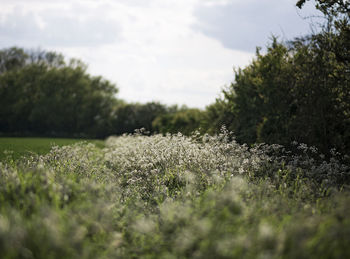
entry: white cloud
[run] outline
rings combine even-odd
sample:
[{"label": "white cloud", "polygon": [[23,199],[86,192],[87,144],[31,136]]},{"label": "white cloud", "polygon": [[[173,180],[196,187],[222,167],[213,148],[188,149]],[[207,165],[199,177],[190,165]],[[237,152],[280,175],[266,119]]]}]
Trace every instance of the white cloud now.
[{"label": "white cloud", "polygon": [[0,38],[3,44],[15,44],[27,46],[41,46],[50,48],[64,46],[94,46],[112,43],[120,38],[121,33],[119,23],[112,22],[109,18],[104,16],[99,13],[95,13],[92,7],[84,9],[81,5],[75,4],[71,4],[69,8],[66,6],[49,6],[45,9],[34,4],[29,7],[22,5],[13,7],[10,12],[1,14],[2,22],[0,25]]},{"label": "white cloud", "polygon": [[[238,1],[222,0],[106,0],[95,1],[91,0],[44,1],[38,0],[3,0],[0,9],[0,48],[15,45],[26,47],[41,47],[46,49],[59,51],[68,56],[79,58],[88,63],[92,74],[101,75],[116,83],[120,89],[119,97],[132,101],[144,102],[154,100],[170,104],[176,103],[191,106],[202,107],[214,101],[223,86],[229,84],[233,79],[232,66],[245,66],[254,55],[248,51],[228,49],[221,37],[203,31],[195,27],[194,24],[202,23],[206,26],[215,26],[219,24],[211,23],[210,12],[229,6]],[[198,15],[198,8],[207,8],[208,16]],[[224,33],[230,34],[234,30],[240,30],[240,26],[233,28],[226,27]]]},{"label": "white cloud", "polygon": [[269,39],[273,35],[280,36],[280,39],[287,40],[310,33],[310,24],[311,20],[302,19],[301,16],[306,17],[310,15],[320,14],[313,8],[309,8],[312,6],[307,6],[301,10],[297,9],[295,0],[256,0],[234,1],[224,1],[224,4],[218,5],[205,5],[206,1],[198,4],[195,10],[195,15],[198,20],[194,25],[194,29],[218,40],[227,48],[243,50],[253,52],[257,46],[265,46]]},{"label": "white cloud", "polygon": [[90,70],[105,75],[109,78],[116,80],[120,89],[120,97],[133,101],[143,101],[158,100],[163,102],[185,104],[192,106],[202,107],[214,101],[222,86],[233,80],[232,65],[241,66],[247,63],[252,57],[251,53],[240,52],[223,48],[219,42],[200,33],[193,31],[190,26],[194,20],[191,8],[177,4],[170,9],[162,4],[155,1],[151,8],[134,8],[130,9],[116,4],[111,10],[115,10],[115,16],[122,26],[123,40],[117,44],[110,44],[92,51],[88,49],[81,51],[64,49],[72,55],[75,53],[88,58],[87,60],[90,65]]}]

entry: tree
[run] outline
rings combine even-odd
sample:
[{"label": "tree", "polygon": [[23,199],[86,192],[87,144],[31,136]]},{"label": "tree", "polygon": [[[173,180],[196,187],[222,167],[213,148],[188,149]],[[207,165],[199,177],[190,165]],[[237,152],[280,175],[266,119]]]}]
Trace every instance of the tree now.
[{"label": "tree", "polygon": [[[300,73],[313,91],[318,94],[319,98],[311,102],[318,104],[318,114],[322,115],[322,122],[316,126],[323,125],[318,135],[322,136],[324,147],[335,147],[344,152],[348,152],[350,148],[350,84],[350,2],[341,0],[316,0],[316,8],[322,12],[327,19],[327,25],[323,27],[320,33],[312,35],[301,42],[297,40],[293,42],[294,46],[299,49],[304,49],[305,54],[302,62],[308,62],[307,71],[300,71]],[[297,1],[297,5],[300,9],[305,4],[305,0]],[[317,94],[309,94],[309,99]],[[322,109],[319,107],[322,102]]]},{"label": "tree", "polygon": [[156,117],[167,112],[167,107],[157,102],[149,102],[145,104],[133,103],[121,103],[115,107],[112,118],[113,134],[134,133],[135,130],[143,128],[147,131],[151,133],[155,130],[152,123]]},{"label": "tree", "polygon": [[201,130],[202,133],[219,134],[220,130],[223,125],[227,126],[229,125],[233,125],[234,114],[233,109],[234,111],[234,104],[228,101],[229,96],[225,96],[228,98],[217,98],[215,103],[208,105],[204,111],[202,120],[200,124]]},{"label": "tree", "polygon": [[[342,15],[346,15],[349,16],[350,10],[350,2],[346,0],[316,0],[316,8],[321,11],[326,15],[329,16],[338,17]],[[296,5],[300,8],[302,8],[305,3],[311,0],[299,0]]]},{"label": "tree", "polygon": [[26,63],[28,59],[28,54],[26,54],[24,50],[16,47],[11,47],[13,48],[4,49],[0,51],[0,74],[4,73],[7,71],[13,70],[21,68],[26,65]]},{"label": "tree", "polygon": [[223,91],[231,117],[231,122],[227,125],[228,129],[234,132],[240,142],[250,143],[261,142],[288,142],[288,120],[292,115],[294,109],[291,92],[291,88],[293,84],[293,80],[290,54],[287,48],[282,44],[278,43],[277,39],[273,38],[271,45],[269,46],[265,55],[260,54],[259,49],[257,49],[256,58],[247,68],[235,70],[235,82],[231,84],[229,88]]},{"label": "tree", "polygon": [[153,121],[152,125],[155,130],[156,131],[164,134],[169,133],[176,133],[180,132],[185,135],[189,135],[200,128],[204,113],[200,109],[195,109],[183,108],[179,110],[174,112],[168,113],[163,114],[159,116]]},{"label": "tree", "polygon": [[[228,89],[223,91],[224,99],[208,109],[213,115],[208,116],[212,119],[220,108],[220,114],[226,114],[229,118],[218,116],[215,125],[224,124],[236,134],[238,141],[252,144],[256,142],[278,143],[288,145],[294,140],[318,147],[323,153],[328,153],[331,148],[336,148],[343,153],[350,152],[350,50],[349,1],[338,1],[316,0],[316,7],[324,13],[327,19],[327,23],[318,33],[295,39],[286,43],[279,42],[274,37],[265,54],[261,54],[258,48],[254,61],[246,68],[235,71],[235,80]],[[298,1],[297,5],[301,7],[306,1]]]},{"label": "tree", "polygon": [[[118,89],[107,80],[97,76],[91,76],[86,73],[87,66],[78,60],[70,60],[69,65],[65,63],[63,56],[54,52],[28,51],[10,48],[1,52],[6,54],[2,60],[5,68],[0,75],[0,99],[2,104],[0,108],[0,132],[7,134],[47,135],[52,136],[75,136],[104,137],[111,133],[111,117],[114,105],[117,101],[115,95]],[[15,52],[20,54],[8,55]],[[7,64],[16,64],[11,66]]]}]

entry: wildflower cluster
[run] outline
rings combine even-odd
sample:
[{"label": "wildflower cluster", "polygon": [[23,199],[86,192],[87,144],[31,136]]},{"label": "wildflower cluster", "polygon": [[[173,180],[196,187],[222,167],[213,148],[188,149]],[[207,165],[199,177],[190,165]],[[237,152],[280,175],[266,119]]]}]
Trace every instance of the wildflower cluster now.
[{"label": "wildflower cluster", "polygon": [[349,199],[349,167],[334,156],[327,162],[314,149],[298,145],[299,153],[287,151],[280,145],[261,145],[253,147],[238,144],[232,135],[224,130],[220,135],[214,136],[194,134],[191,138],[180,134],[145,136],[138,134],[108,138],[103,149],[87,143],[83,143],[62,147],[54,147],[49,154],[0,163],[0,258],[214,258],[248,258],[267,257],[316,258],[349,257],[350,251],[347,246],[350,240]]}]

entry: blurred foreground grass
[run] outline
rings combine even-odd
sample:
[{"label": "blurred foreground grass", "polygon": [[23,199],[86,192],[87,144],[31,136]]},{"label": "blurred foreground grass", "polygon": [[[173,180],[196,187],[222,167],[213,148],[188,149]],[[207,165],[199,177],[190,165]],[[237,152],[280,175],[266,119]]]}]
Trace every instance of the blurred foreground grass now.
[{"label": "blurred foreground grass", "polygon": [[85,141],[89,143],[92,143],[99,147],[104,147],[104,141],[100,140],[88,140],[78,139],[56,138],[25,138],[11,137],[7,138],[2,136],[0,139],[0,161],[9,158],[16,160],[22,156],[26,156],[32,153],[40,155],[45,154],[49,152],[52,146],[62,146],[71,145],[75,143]]},{"label": "blurred foreground grass", "polygon": [[32,155],[16,160],[6,159],[0,163],[0,258],[8,259],[23,258],[76,258],[80,259],[111,258],[192,258],[252,258],[313,258],[317,259],[350,258],[350,167],[342,162],[336,153],[328,162],[312,147],[301,144],[297,147],[298,153],[292,153],[277,145],[259,145],[251,148],[239,144],[224,131],[218,136],[201,136],[163,135],[145,136],[136,134],[108,138],[103,149],[88,142],[59,147],[54,145],[46,155]]}]

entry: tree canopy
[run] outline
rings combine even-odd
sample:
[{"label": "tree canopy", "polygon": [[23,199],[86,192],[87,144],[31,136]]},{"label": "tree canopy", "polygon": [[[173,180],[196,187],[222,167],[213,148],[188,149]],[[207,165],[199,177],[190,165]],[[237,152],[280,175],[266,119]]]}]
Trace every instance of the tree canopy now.
[{"label": "tree canopy", "polygon": [[81,61],[72,59],[67,63],[62,55],[54,52],[36,51],[28,51],[15,47],[0,51],[0,99],[2,103],[0,110],[0,131],[4,134],[37,135],[64,136],[78,136],[101,137],[111,132],[110,121],[112,110],[117,100],[115,96],[118,90],[115,85],[99,76],[91,76],[86,72],[87,66]]}]

